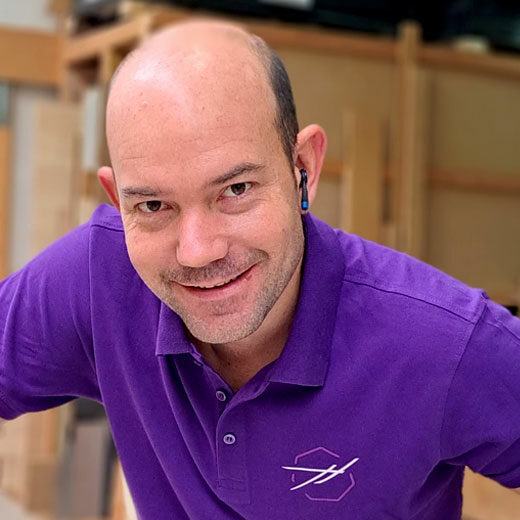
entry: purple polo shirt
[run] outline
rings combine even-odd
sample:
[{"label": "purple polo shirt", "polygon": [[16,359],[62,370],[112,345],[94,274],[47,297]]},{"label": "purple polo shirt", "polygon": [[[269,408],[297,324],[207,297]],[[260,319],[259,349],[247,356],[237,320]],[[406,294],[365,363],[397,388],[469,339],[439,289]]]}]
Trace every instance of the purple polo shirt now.
[{"label": "purple polo shirt", "polygon": [[306,250],[300,298],[289,338],[280,358],[264,368],[236,393],[208,366],[186,338],[181,321],[147,289],[128,260],[121,220],[113,208],[103,205],[88,223],[61,239],[0,285],[0,416],[11,419],[23,413],[57,406],[81,395],[104,403],[127,480],[141,520],[299,519],[391,519],[450,520],[460,518],[463,469],[465,465],[510,487],[520,487],[520,321],[489,299],[482,290],[473,289],[408,256],[332,228],[310,215],[305,216]]}]

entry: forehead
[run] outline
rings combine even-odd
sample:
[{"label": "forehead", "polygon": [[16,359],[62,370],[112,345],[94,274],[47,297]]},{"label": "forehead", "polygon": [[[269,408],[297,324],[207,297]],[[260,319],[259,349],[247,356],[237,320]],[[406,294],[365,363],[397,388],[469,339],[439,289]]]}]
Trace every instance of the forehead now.
[{"label": "forehead", "polygon": [[220,56],[214,59],[198,51],[184,55],[177,59],[175,67],[166,65],[159,59],[145,60],[121,72],[111,95],[107,109],[107,133],[113,165],[118,172],[127,170],[132,165],[162,166],[165,162],[181,167],[189,163],[222,161],[235,154],[230,160],[258,160],[253,156],[278,153],[280,147],[279,138],[274,123],[275,118],[274,97],[261,66],[249,57],[241,56],[231,64]]}]

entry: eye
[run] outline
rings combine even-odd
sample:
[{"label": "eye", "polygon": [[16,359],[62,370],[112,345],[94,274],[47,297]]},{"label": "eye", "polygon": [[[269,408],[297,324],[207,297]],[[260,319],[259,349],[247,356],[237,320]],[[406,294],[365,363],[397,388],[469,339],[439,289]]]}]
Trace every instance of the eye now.
[{"label": "eye", "polygon": [[162,209],[164,209],[165,204],[160,201],[156,200],[153,200],[149,201],[143,202],[137,205],[137,207],[141,212],[146,213],[156,213],[160,211]]},{"label": "eye", "polygon": [[235,198],[240,196],[250,189],[252,183],[248,182],[239,183],[233,184],[226,188],[223,194],[225,197]]}]

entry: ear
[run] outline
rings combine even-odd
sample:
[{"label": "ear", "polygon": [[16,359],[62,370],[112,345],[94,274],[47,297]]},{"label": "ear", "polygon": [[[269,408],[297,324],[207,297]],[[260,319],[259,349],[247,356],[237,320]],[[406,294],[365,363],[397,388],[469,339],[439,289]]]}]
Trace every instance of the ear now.
[{"label": "ear", "polygon": [[120,206],[118,193],[114,173],[111,167],[103,166],[97,171],[98,178],[113,205],[120,211]]},{"label": "ear", "polygon": [[295,165],[297,169],[297,186],[300,182],[300,177],[299,170],[303,168],[307,171],[307,182],[309,205],[311,205],[316,195],[319,178],[325,155],[327,146],[327,138],[324,129],[315,123],[306,127],[299,132],[295,148]]}]

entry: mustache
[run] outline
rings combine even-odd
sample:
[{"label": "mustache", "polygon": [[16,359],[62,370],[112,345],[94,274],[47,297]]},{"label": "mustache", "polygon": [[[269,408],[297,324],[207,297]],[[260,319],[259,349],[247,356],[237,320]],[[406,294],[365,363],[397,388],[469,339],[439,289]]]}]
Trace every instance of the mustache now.
[{"label": "mustache", "polygon": [[162,281],[168,283],[175,282],[184,285],[197,285],[202,284],[216,280],[224,280],[236,277],[244,272],[253,265],[268,258],[267,253],[261,250],[251,250],[246,255],[239,258],[233,258],[229,256],[216,260],[205,266],[198,268],[184,266],[177,268],[167,269],[161,273]]}]

